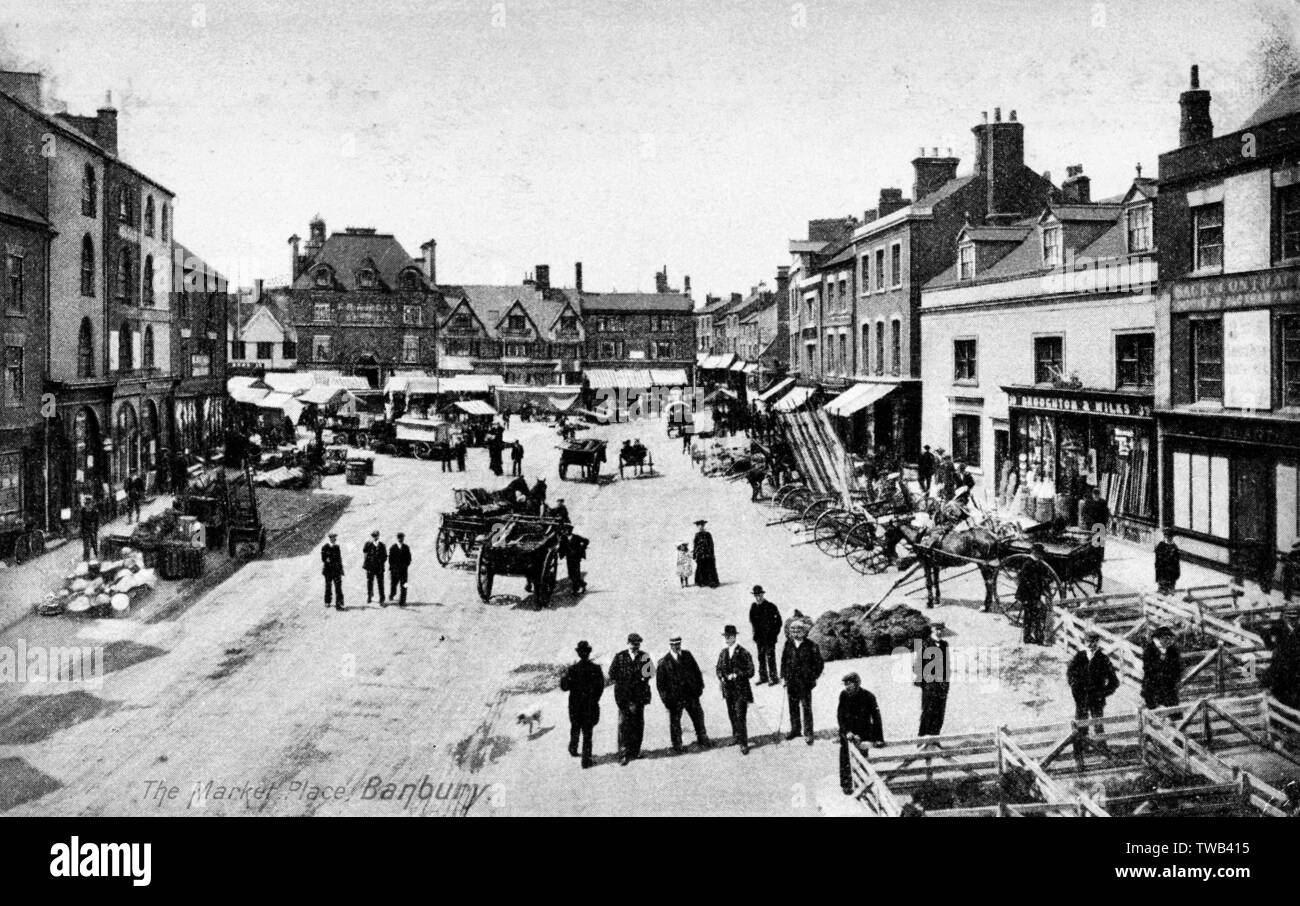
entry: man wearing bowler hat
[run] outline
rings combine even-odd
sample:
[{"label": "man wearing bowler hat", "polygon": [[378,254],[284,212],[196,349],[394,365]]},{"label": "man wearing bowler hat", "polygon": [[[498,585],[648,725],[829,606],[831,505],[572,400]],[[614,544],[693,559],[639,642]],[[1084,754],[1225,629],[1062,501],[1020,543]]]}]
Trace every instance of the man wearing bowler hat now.
[{"label": "man wearing bowler hat", "polygon": [[331,532],[328,536],[328,541],[321,549],[322,573],[325,583],[324,602],[327,609],[333,601],[336,610],[344,610],[344,596],[341,583],[344,572],[341,551],[337,543],[337,533]]},{"label": "man wearing bowler hat", "polygon": [[694,582],[697,587],[718,588],[719,580],[716,567],[715,550],[712,535],[705,528],[707,521],[702,519],[695,522],[698,529],[694,537],[692,553],[696,564]]},{"label": "man wearing bowler hat", "polygon": [[739,643],[736,626],[728,624],[724,629],[725,646],[719,655],[716,666],[716,673],[727,709],[735,740],[739,743],[742,754],[747,755],[749,750],[747,730],[747,708],[753,697],[749,681],[755,675],[752,657]]},{"label": "man wearing bowler hat", "polygon": [[618,744],[620,764],[627,765],[629,761],[640,757],[644,728],[644,708],[651,700],[650,679],[654,671],[654,665],[648,654],[640,650],[642,637],[635,632],[628,635],[628,648],[617,653],[610,666],[610,677],[613,682],[615,700],[619,711],[618,732]]},{"label": "man wearing bowler hat", "polygon": [[674,636],[669,639],[670,650],[656,665],[655,678],[661,701],[668,710],[671,746],[674,752],[680,753],[684,750],[682,742],[681,719],[683,710],[690,716],[695,732],[697,744],[702,748],[709,748],[709,739],[700,700],[704,688],[701,670],[691,652],[683,650],[681,636]]},{"label": "man wearing bowler hat", "polygon": [[751,605],[749,613],[758,659],[759,683],[775,685],[779,683],[779,678],[776,660],[775,648],[783,625],[780,613],[776,605],[765,598],[765,591],[761,585],[755,585],[752,590],[754,601]]},{"label": "man wearing bowler hat", "polygon": [[605,686],[604,676],[600,667],[588,660],[592,649],[589,643],[583,639],[575,648],[580,659],[567,669],[560,679],[560,689],[569,693],[568,706],[570,722],[569,754],[575,757],[579,756],[578,745],[581,738],[581,747],[582,768],[592,767],[592,739],[593,729],[599,721],[599,702]]}]

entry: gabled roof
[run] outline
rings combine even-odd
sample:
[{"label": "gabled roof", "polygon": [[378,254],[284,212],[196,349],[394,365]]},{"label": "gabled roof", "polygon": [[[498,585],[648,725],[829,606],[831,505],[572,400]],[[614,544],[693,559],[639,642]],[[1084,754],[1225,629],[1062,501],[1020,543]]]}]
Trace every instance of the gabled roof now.
[{"label": "gabled roof", "polygon": [[858,237],[874,235],[905,221],[912,217],[929,217],[936,206],[968,185],[977,178],[976,173],[950,180],[931,193],[916,201],[885,216],[865,224],[854,233]]},{"label": "gabled roof", "polygon": [[1033,230],[1032,226],[1020,224],[1000,226],[986,226],[966,225],[958,233],[958,242],[966,241],[977,242],[1008,242],[1017,243],[1023,240]]},{"label": "gabled roof", "polygon": [[610,312],[667,312],[687,314],[692,313],[693,301],[686,296],[678,293],[582,293],[579,299],[583,314],[589,311]]},{"label": "gabled roof", "polygon": [[1145,200],[1154,200],[1158,194],[1158,184],[1154,179],[1140,178],[1134,180],[1129,190],[1120,197],[1119,202],[1123,205],[1128,205]]},{"label": "gabled roof", "polygon": [[1064,222],[1106,222],[1113,221],[1118,214],[1120,205],[1116,204],[1092,203],[1094,204],[1049,204],[1037,219],[1040,224],[1052,219]]},{"label": "gabled roof", "polygon": [[1300,112],[1300,71],[1293,74],[1262,104],[1249,116],[1240,128],[1247,129],[1260,124]]},{"label": "gabled roof", "polygon": [[399,287],[398,275],[409,268],[417,274],[421,286],[425,285],[423,275],[415,261],[391,234],[344,232],[330,235],[315,256],[310,260],[293,284],[293,289],[312,289],[315,285],[314,271],[321,264],[330,268],[335,286],[349,291],[361,288],[357,284],[357,272],[365,266],[373,265],[380,286],[392,290]]},{"label": "gabled roof", "polygon": [[462,310],[474,319],[482,330],[490,336],[494,335],[494,325],[489,327],[487,320],[489,309],[485,308],[481,311],[464,292],[464,287],[441,287],[444,294],[449,304],[449,311],[443,323],[444,328]]},{"label": "gabled roof", "polygon": [[49,226],[47,219],[37,211],[0,187],[0,215],[25,221],[42,226]]}]

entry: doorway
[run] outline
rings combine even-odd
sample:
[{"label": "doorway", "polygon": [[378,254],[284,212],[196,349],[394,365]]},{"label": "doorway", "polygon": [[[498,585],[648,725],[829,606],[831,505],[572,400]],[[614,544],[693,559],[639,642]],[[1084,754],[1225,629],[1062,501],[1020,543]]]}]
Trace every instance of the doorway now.
[{"label": "doorway", "polygon": [[1231,477],[1230,524],[1233,566],[1244,571],[1250,578],[1255,575],[1261,553],[1272,554],[1275,548],[1273,534],[1274,518],[1273,514],[1274,494],[1272,484],[1273,470],[1267,457],[1249,456],[1231,459]]},{"label": "doorway", "polygon": [[995,429],[993,433],[993,453],[994,491],[996,496],[1001,496],[1004,490],[1004,470],[1010,454],[1009,431],[1005,429]]}]

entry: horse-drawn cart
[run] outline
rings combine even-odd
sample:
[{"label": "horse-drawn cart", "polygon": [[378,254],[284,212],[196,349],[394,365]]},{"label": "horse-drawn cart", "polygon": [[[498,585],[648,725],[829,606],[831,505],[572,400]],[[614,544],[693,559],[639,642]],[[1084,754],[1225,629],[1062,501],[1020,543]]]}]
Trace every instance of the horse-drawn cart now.
[{"label": "horse-drawn cart", "polygon": [[579,468],[584,479],[594,482],[598,480],[600,467],[606,460],[607,441],[591,439],[569,441],[560,447],[559,473],[560,479],[566,479],[568,470],[571,466]]},{"label": "horse-drawn cart", "polygon": [[652,454],[644,445],[638,443],[625,446],[619,452],[618,463],[619,477],[624,478],[625,468],[632,468],[636,476],[646,473],[654,475],[654,466]]},{"label": "horse-drawn cart", "polygon": [[544,606],[549,602],[556,585],[564,525],[560,520],[513,515],[493,526],[479,550],[476,575],[478,595],[486,602],[491,599],[495,576],[501,575],[525,577],[539,604]]},{"label": "horse-drawn cart", "polygon": [[1085,598],[1100,592],[1102,585],[1102,569],[1104,548],[1097,543],[1093,535],[1085,530],[1071,529],[1056,533],[1048,533],[1049,526],[1044,525],[1006,541],[998,567],[995,583],[995,593],[998,608],[1015,624],[1019,624],[1022,607],[1016,596],[1020,575],[1031,556],[1032,544],[1043,544],[1043,559],[1045,563],[1043,601],[1049,603],[1052,599]]},{"label": "horse-drawn cart", "polygon": [[[446,567],[451,561],[458,547],[466,558],[474,556],[478,550],[484,536],[497,524],[514,516],[532,512],[532,505],[526,494],[528,489],[522,479],[516,479],[500,491],[492,492],[482,488],[455,489],[455,511],[442,513],[439,528],[435,541],[435,556],[441,566]],[[520,492],[525,495],[521,503]]]}]

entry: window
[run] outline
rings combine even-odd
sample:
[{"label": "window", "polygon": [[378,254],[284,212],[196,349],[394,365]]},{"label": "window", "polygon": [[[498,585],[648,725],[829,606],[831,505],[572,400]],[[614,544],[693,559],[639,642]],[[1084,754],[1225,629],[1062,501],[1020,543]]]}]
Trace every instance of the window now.
[{"label": "window", "polygon": [[559,324],[559,332],[563,334],[573,334],[577,332],[577,319],[575,315],[567,314],[561,317]]},{"label": "window", "polygon": [[980,467],[980,417],[975,415],[959,414],[952,417],[952,453],[954,461],[962,462],[971,467]]},{"label": "window", "polygon": [[116,297],[121,300],[130,300],[131,296],[130,290],[131,282],[131,262],[129,250],[123,247],[120,252],[118,258],[117,278]]},{"label": "window", "polygon": [[885,326],[883,321],[878,321],[876,328],[876,339],[875,352],[876,362],[875,373],[878,375],[883,375],[885,358],[884,351]]},{"label": "window", "polygon": [[1172,456],[1172,467],[1169,479],[1173,509],[1173,524],[1177,527],[1203,534],[1225,538],[1230,537],[1229,512],[1229,462],[1227,457],[1197,454],[1175,450]]},{"label": "window", "polygon": [[330,361],[332,357],[332,337],[327,335],[318,335],[313,337],[314,361]]},{"label": "window", "polygon": [[901,287],[903,280],[901,257],[901,243],[894,243],[891,247],[891,275],[893,287]]},{"label": "window", "polygon": [[1154,384],[1154,334],[1147,333],[1125,334],[1116,337],[1116,386],[1121,389],[1130,388],[1151,388]]},{"label": "window", "polygon": [[1193,319],[1190,323],[1192,364],[1193,401],[1223,401],[1223,343],[1222,322],[1219,318]]},{"label": "window", "polygon": [[15,345],[5,345],[5,370],[4,383],[5,405],[9,407],[22,407],[25,389],[24,376],[24,347]]},{"label": "window", "polygon": [[146,198],[144,214],[144,229],[146,236],[153,237],[155,229],[155,210],[153,198],[150,194]]},{"label": "window", "polygon": [[528,357],[529,353],[529,344],[525,343],[507,343],[503,345],[503,356],[507,357],[524,358]]},{"label": "window", "polygon": [[403,320],[402,323],[409,326],[422,326],[422,320],[423,309],[418,305],[404,305],[402,313]]},{"label": "window", "polygon": [[468,332],[473,329],[472,321],[469,315],[464,314],[460,314],[451,319],[450,325],[450,329],[454,331]]},{"label": "window", "polygon": [[270,360],[274,358],[273,351],[274,343],[267,341],[258,341],[256,344],[256,358],[259,360]]},{"label": "window", "polygon": [[1224,233],[1223,228],[1223,203],[1216,203],[1192,209],[1193,227],[1194,261],[1196,270],[1221,270],[1223,262]]},{"label": "window", "polygon": [[143,305],[147,307],[152,307],[154,303],[154,274],[153,259],[152,255],[147,255],[144,264],[143,278],[144,282],[143,291]]},{"label": "window", "polygon": [[402,363],[418,363],[420,356],[420,338],[415,335],[404,335],[402,349]]},{"label": "window", "polygon": [[83,238],[81,253],[81,292],[83,296],[93,297],[95,293],[95,279],[94,246],[90,234],[86,234]]},{"label": "window", "polygon": [[869,373],[869,353],[870,325],[863,323],[861,327],[860,358],[860,372],[864,374]]},{"label": "window", "polygon": [[129,323],[123,322],[118,335],[118,370],[128,371],[134,369],[133,352],[133,343],[132,330]]},{"label": "window", "polygon": [[891,374],[898,377],[901,373],[901,322],[896,319],[891,322]]},{"label": "window", "polygon": [[286,339],[283,343],[283,357],[288,360],[294,360],[297,358],[296,341]]},{"label": "window", "polygon": [[93,328],[89,318],[83,318],[79,331],[78,344],[78,355],[77,374],[79,378],[94,377],[94,361]]},{"label": "window", "polygon": [[418,291],[420,287],[420,278],[415,272],[407,270],[402,273],[400,279],[400,288],[404,291],[411,292]]},{"label": "window", "polygon": [[842,333],[839,337],[839,369],[841,373],[847,373],[850,369],[847,353],[847,335]]},{"label": "window", "polygon": [[160,237],[164,242],[168,240],[169,236],[169,206],[164,203],[161,208],[161,222]]},{"label": "window", "polygon": [[1282,375],[1282,405],[1286,407],[1300,407],[1300,315],[1288,315],[1280,319]]},{"label": "window", "polygon": [[375,271],[368,269],[361,269],[357,275],[357,281],[359,286],[365,288],[371,288],[375,287],[377,281]]},{"label": "window", "polygon": [[84,216],[95,217],[97,212],[97,179],[93,165],[87,163],[84,168],[82,188],[81,209]]},{"label": "window", "polygon": [[22,512],[22,454],[17,452],[0,453],[0,517],[18,517]]},{"label": "window", "polygon": [[964,243],[959,248],[959,280],[966,280],[973,279],[975,272],[975,248],[973,243]]},{"label": "window", "polygon": [[835,371],[834,359],[835,355],[835,338],[833,332],[827,331],[825,344],[823,348],[825,358],[824,367],[827,372]]},{"label": "window", "polygon": [[876,290],[883,290],[885,286],[885,253],[883,249],[875,251]]},{"label": "window", "polygon": [[314,285],[319,288],[329,288],[332,284],[331,273],[327,267],[320,267],[314,273]]},{"label": "window", "polygon": [[1035,337],[1033,341],[1034,361],[1034,382],[1040,384],[1064,379],[1063,366],[1063,337],[1057,336]]},{"label": "window", "polygon": [[954,383],[974,384],[977,382],[977,341],[973,339],[954,340]]},{"label": "window", "polygon": [[205,352],[195,352],[190,357],[190,373],[192,377],[205,377],[211,375],[211,355]]},{"label": "window", "polygon": [[670,359],[674,357],[673,343],[669,341],[658,340],[653,342],[653,348],[652,353],[654,358],[661,359]]},{"label": "window", "polygon": [[125,186],[120,186],[118,192],[118,220],[129,225],[134,222],[133,200],[129,187]]},{"label": "window", "polygon": [[600,358],[607,359],[620,358],[622,355],[622,349],[623,345],[622,341],[610,340],[601,340],[599,347]]},{"label": "window", "polygon": [[870,268],[869,264],[870,260],[869,256],[864,255],[860,260],[860,284],[862,288],[862,293],[867,293],[870,288]]},{"label": "window", "polygon": [[332,321],[330,303],[313,303],[313,321],[320,323],[328,323]]},{"label": "window", "polygon": [[513,332],[522,332],[527,329],[525,316],[520,314],[512,314],[508,316],[507,325],[507,329]]},{"label": "window", "polygon": [[840,279],[838,286],[839,297],[842,310],[847,311],[849,306],[849,295],[846,279]]},{"label": "window", "polygon": [[1056,267],[1062,263],[1062,230],[1060,226],[1043,227],[1041,234],[1043,266],[1048,267]]},{"label": "window", "polygon": [[145,327],[142,344],[142,367],[146,369],[150,369],[155,367],[155,348],[153,328],[151,325]]},{"label": "window", "polygon": [[1129,209],[1126,213],[1126,222],[1129,252],[1149,251],[1152,246],[1152,206],[1148,204]]},{"label": "window", "polygon": [[231,341],[230,359],[242,360],[246,358],[246,341],[239,340]]},{"label": "window", "polygon": [[10,311],[22,312],[25,308],[24,259],[21,255],[11,253],[7,255],[6,282],[8,292],[6,298],[6,309]]},{"label": "window", "polygon": [[1300,258],[1300,185],[1294,185],[1278,191],[1278,207],[1279,213],[1278,222],[1280,246],[1280,259],[1287,260]]}]

